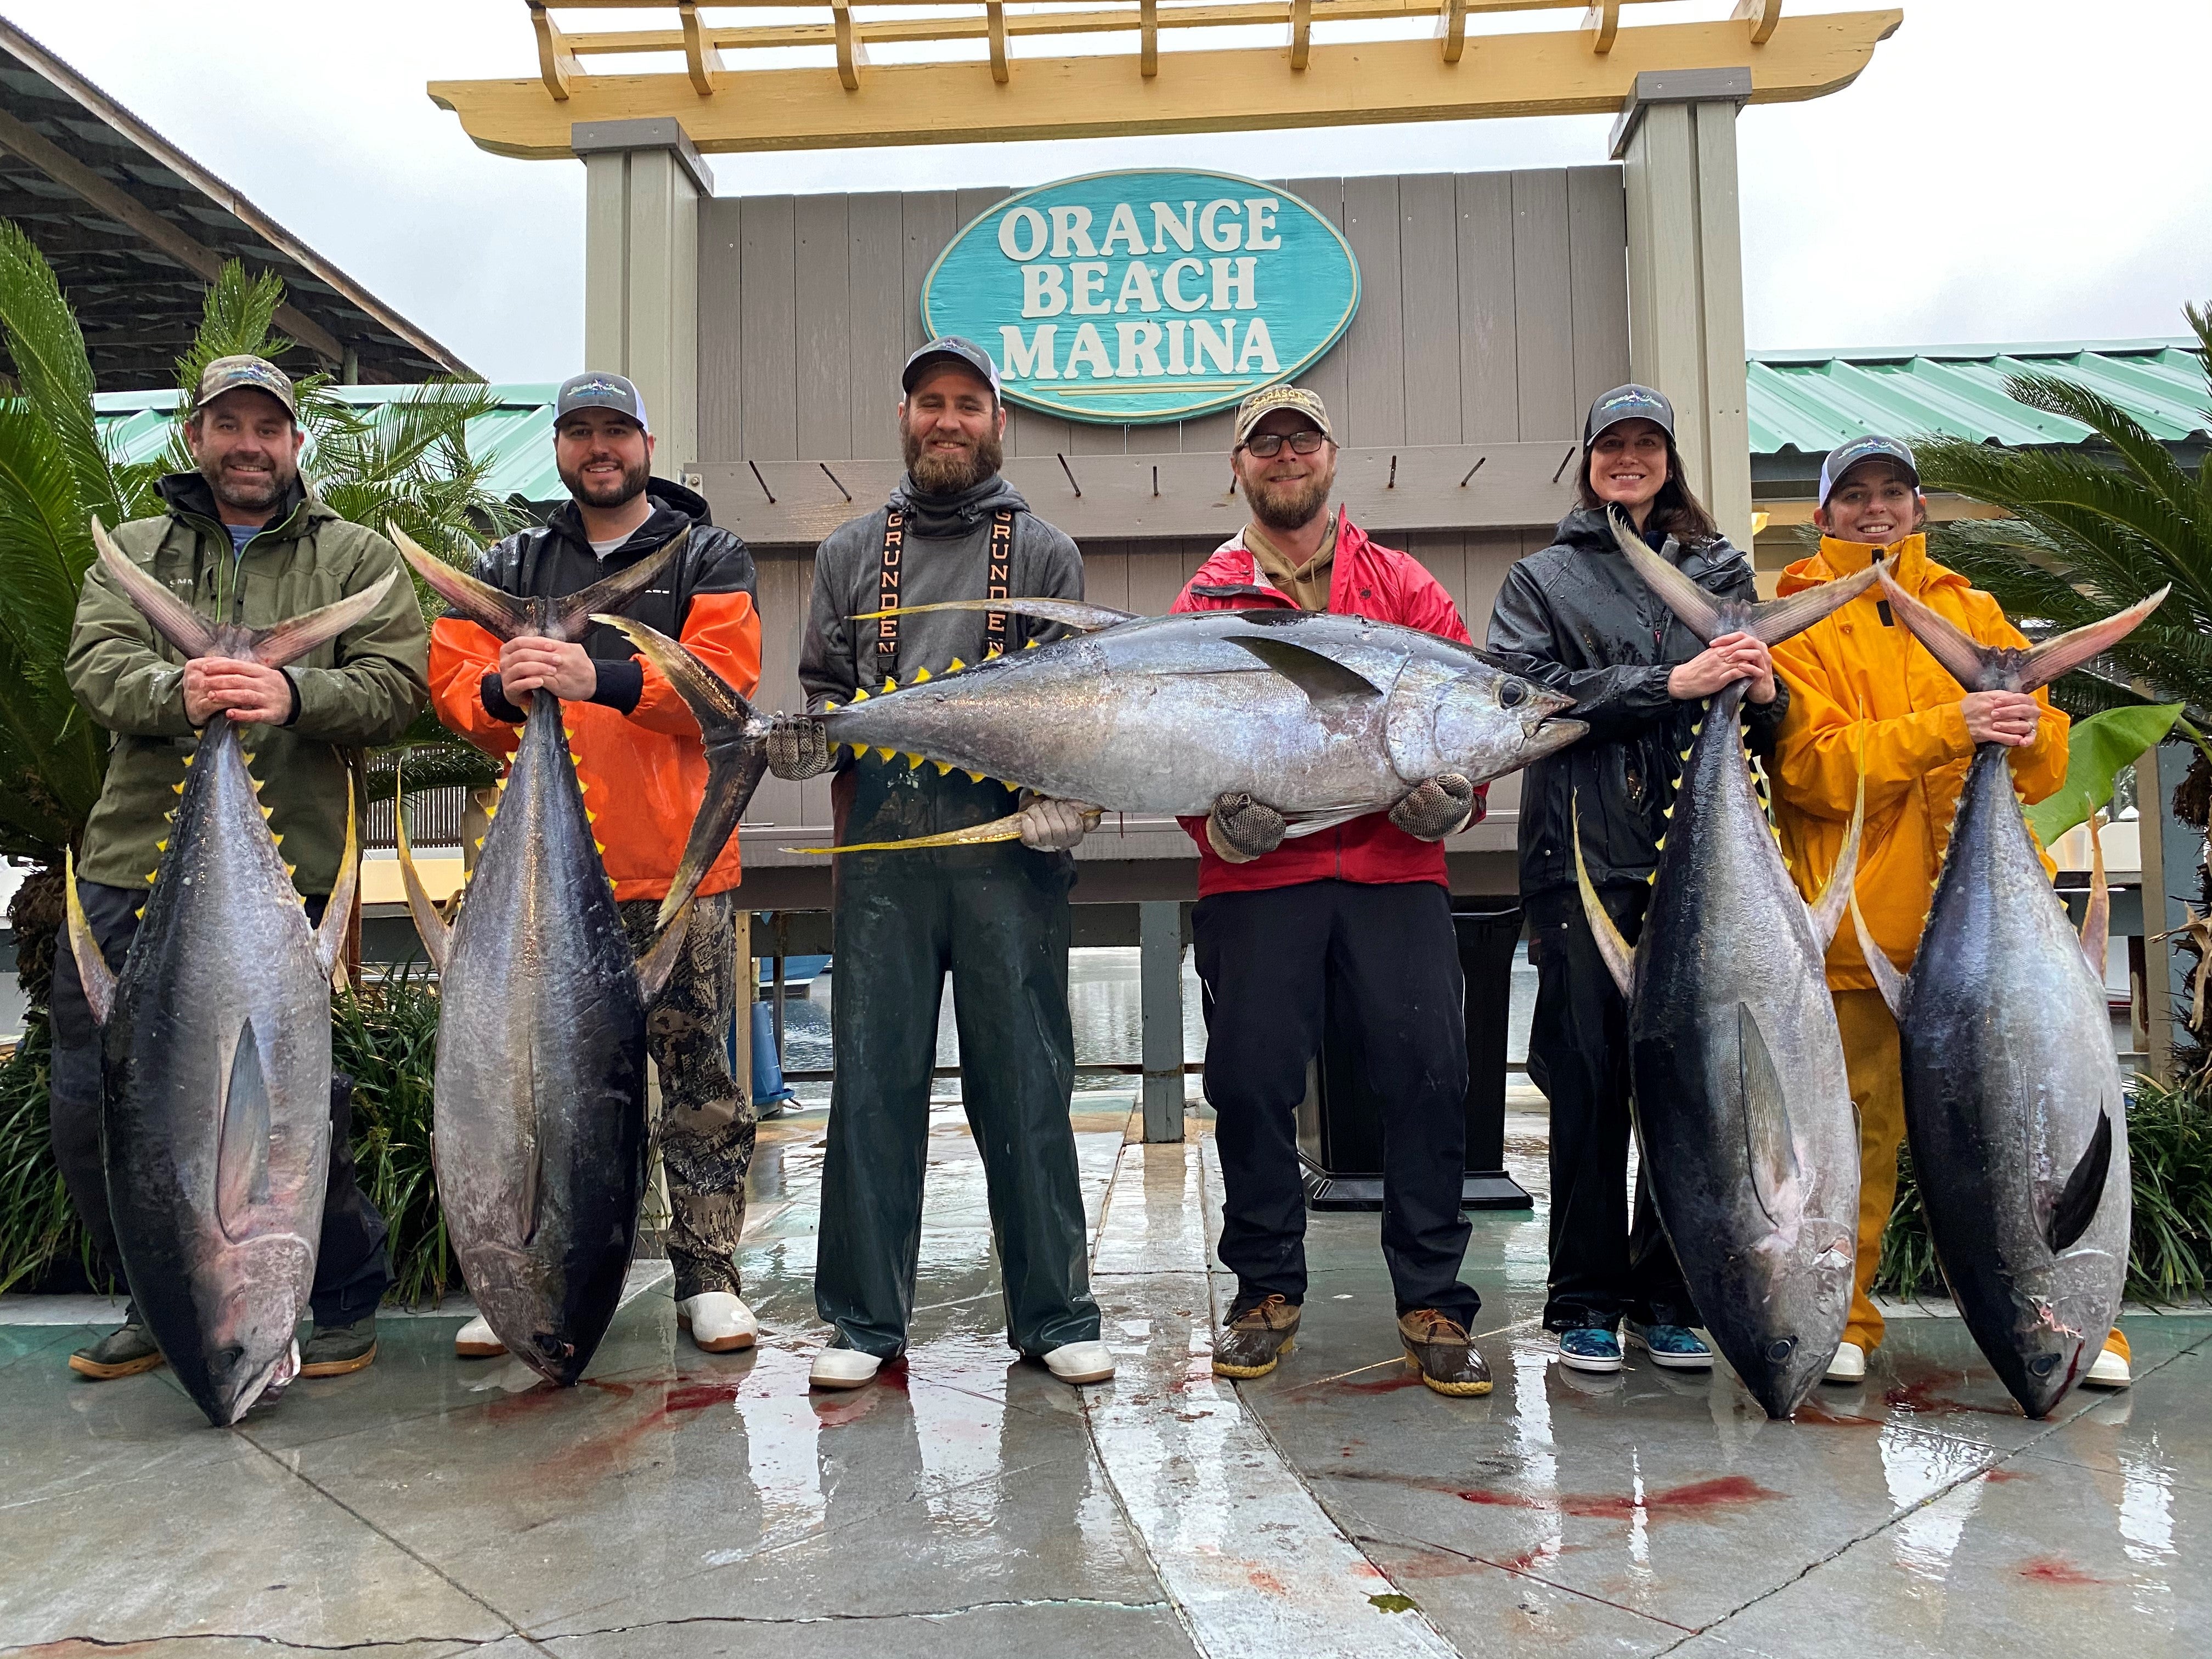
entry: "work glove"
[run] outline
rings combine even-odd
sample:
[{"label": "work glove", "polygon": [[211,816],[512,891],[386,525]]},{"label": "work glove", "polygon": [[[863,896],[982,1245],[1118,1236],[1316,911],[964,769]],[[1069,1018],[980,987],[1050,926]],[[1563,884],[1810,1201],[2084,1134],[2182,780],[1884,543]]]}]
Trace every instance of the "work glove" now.
[{"label": "work glove", "polygon": [[778,713],[773,716],[771,728],[764,740],[765,753],[769,770],[779,779],[799,781],[812,778],[830,769],[835,751],[822,722],[804,715],[796,716]]},{"label": "work glove", "polygon": [[1073,849],[1101,819],[1101,811],[1083,803],[1052,798],[1031,798],[1020,812],[1020,842],[1025,848],[1040,852],[1058,852]]},{"label": "work glove", "polygon": [[1423,781],[1389,809],[1389,820],[1407,834],[1424,842],[1440,841],[1480,816],[1475,789],[1470,780],[1460,773],[1443,773]]},{"label": "work glove", "polygon": [[1232,863],[1246,862],[1275,850],[1284,838],[1287,826],[1281,813],[1244,792],[1232,791],[1218,795],[1206,821],[1208,840],[1218,855]]}]

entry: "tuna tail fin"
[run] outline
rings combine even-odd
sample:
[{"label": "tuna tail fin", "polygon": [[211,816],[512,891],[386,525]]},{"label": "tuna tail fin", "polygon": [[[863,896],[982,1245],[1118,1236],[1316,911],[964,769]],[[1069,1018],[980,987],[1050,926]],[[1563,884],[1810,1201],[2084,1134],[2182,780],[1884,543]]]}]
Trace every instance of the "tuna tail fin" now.
[{"label": "tuna tail fin", "polygon": [[1579,838],[1579,803],[1577,795],[1571,805],[1572,827],[1577,879],[1586,916],[1601,957],[1625,1000],[1632,995],[1634,951],[1622,937],[1590,880]]},{"label": "tuna tail fin", "polygon": [[73,851],[65,848],[66,930],[70,950],[77,968],[81,983],[95,1024],[104,1026],[113,1004],[117,979],[93,935],[82,903],[74,872]]},{"label": "tuna tail fin", "polygon": [[683,951],[696,901],[696,894],[687,898],[645,954],[637,959],[635,969],[643,1000],[649,1007],[665,986]]},{"label": "tuna tail fin", "polygon": [[699,721],[708,769],[702,798],[676,872],[657,918],[666,928],[695,893],[728,841],[768,769],[764,741],[768,727],[745,697],[685,647],[644,623],[611,615],[590,617],[621,631],[678,692]]},{"label": "tuna tail fin", "polygon": [[[341,861],[321,923],[315,931],[315,950],[320,971],[341,989],[348,983],[343,962],[357,889],[359,857],[355,786],[352,772],[349,769],[346,832]],[[395,796],[395,817],[401,804]]]},{"label": "tuna tail fin", "polygon": [[2148,597],[2100,621],[2086,625],[2046,641],[2032,650],[2020,690],[2027,692],[2048,684],[2118,644],[2148,617],[2171,592],[2171,583]]},{"label": "tuna tail fin", "polygon": [[586,587],[561,599],[555,606],[555,623],[563,636],[572,641],[580,641],[594,623],[610,620],[599,613],[621,611],[646,590],[687,545],[692,530],[688,525],[655,552]]},{"label": "tuna tail fin", "polygon": [[[1632,567],[1694,635],[1705,642],[1734,630],[1736,625],[1722,611],[1723,602],[1648,546],[1617,513],[1607,514],[1617,544]],[[1809,588],[1801,593],[1752,606],[1744,629],[1770,646],[1796,634],[1864,592],[1875,581],[1878,564],[1852,576]]]},{"label": "tuna tail fin", "polygon": [[99,564],[106,576],[153,624],[155,629],[190,659],[218,654],[216,625],[144,572],[118,549],[96,515],[90,525]]},{"label": "tuna tail fin", "polygon": [[1754,606],[1747,630],[1768,646],[1778,644],[1815,623],[1873,586],[1884,566],[1878,561],[1863,571]]},{"label": "tuna tail fin", "polygon": [[256,632],[252,637],[252,653],[256,660],[272,669],[295,660],[359,624],[375,611],[400,574],[394,569],[369,587],[332,604]]},{"label": "tuna tail fin", "polygon": [[1024,616],[1062,625],[1076,632],[1097,631],[1146,618],[1143,615],[1080,601],[1033,598],[950,601],[899,607],[855,615],[849,620],[864,621],[945,611],[992,611]]},{"label": "tuna tail fin", "polygon": [[1857,902],[1855,889],[1847,887],[1849,904],[1858,942],[1877,988],[1895,1020],[1901,1024],[1905,1018],[1909,1000],[1909,981],[1899,972],[1882,948],[1874,940]]},{"label": "tuna tail fin", "polygon": [[2080,936],[2084,956],[2095,977],[2101,984],[2106,977],[2109,953],[2110,895],[2100,839],[2103,814],[2093,812],[2089,823],[2092,862],[2091,878]]},{"label": "tuna tail fin", "polygon": [[2087,1229],[2100,1205],[2107,1182],[2113,1150],[2113,1130],[2110,1112],[2100,1110],[2099,1124],[2059,1197],[2046,1227],[2045,1240],[2054,1255],[2061,1253],[2075,1243]]},{"label": "tuna tail fin", "polygon": [[452,566],[428,552],[397,526],[387,523],[386,532],[416,575],[451,605],[456,613],[477,624],[500,640],[505,641],[534,632],[526,601],[504,592]]},{"label": "tuna tail fin", "polygon": [[1810,908],[1814,937],[1823,954],[1830,948],[1838,930],[1844,909],[1850,902],[1863,842],[1865,802],[1865,777],[1863,756],[1854,811],[1842,848],[1825,889]]},{"label": "tuna tail fin", "polygon": [[[1896,616],[1960,684],[1970,690],[1996,689],[1995,676],[2023,655],[2014,647],[1984,646],[1900,587],[1884,572],[1881,581]],[[2047,684],[2120,642],[2154,611],[2170,591],[2170,586],[2112,616],[2055,637],[2026,653],[2014,690],[2027,693]]]},{"label": "tuna tail fin", "polygon": [[412,858],[405,823],[403,759],[395,779],[395,822],[397,828],[397,854],[409,909],[420,939],[434,969],[442,976],[450,952],[452,930],[428,895]]}]

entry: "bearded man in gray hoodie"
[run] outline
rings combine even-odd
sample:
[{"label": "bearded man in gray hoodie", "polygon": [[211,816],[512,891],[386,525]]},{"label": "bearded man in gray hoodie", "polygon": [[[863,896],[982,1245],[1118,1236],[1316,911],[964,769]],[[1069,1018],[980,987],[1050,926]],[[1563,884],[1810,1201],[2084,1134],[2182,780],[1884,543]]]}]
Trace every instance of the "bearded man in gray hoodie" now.
[{"label": "bearded man in gray hoodie", "polygon": [[[823,1173],[816,1305],[836,1334],[811,1369],[815,1388],[860,1388],[904,1352],[915,1295],[936,1036],[944,978],[952,974],[965,1108],[986,1171],[1010,1346],[1073,1384],[1106,1381],[1114,1373],[1087,1279],[1085,1218],[1069,1112],[1074,1061],[1066,987],[1073,847],[1098,816],[1077,802],[1018,799],[1006,784],[875,755],[838,760],[814,719],[780,714],[767,748],[770,769],[789,780],[839,769],[831,792],[838,844],[902,841],[1024,814],[1020,841],[914,852],[859,853],[837,860],[834,919],[837,974],[831,1022],[836,1068]],[[819,545],[799,675],[810,713],[1060,635],[1059,627],[999,611],[957,611],[856,622],[861,614],[954,600],[1083,598],[1082,560],[1072,539],[1038,517],[1000,474],[1006,412],[993,360],[974,343],[947,336],[920,349],[904,365],[899,420],[908,472],[885,507],[842,525]]]}]

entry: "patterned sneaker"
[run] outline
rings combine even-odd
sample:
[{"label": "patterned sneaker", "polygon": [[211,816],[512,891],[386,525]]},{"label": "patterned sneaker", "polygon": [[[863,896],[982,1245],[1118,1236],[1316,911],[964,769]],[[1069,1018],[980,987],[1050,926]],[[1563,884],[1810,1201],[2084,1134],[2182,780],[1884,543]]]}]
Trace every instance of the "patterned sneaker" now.
[{"label": "patterned sneaker", "polygon": [[1584,1328],[1561,1332],[1559,1336],[1560,1362],[1570,1369],[1589,1372],[1618,1372],[1623,1366],[1620,1345],[1613,1331],[1595,1328]]},{"label": "patterned sneaker", "polygon": [[1274,1370],[1281,1355],[1292,1351],[1302,1309],[1278,1294],[1268,1296],[1262,1303],[1233,1314],[1216,1336],[1211,1368],[1215,1375],[1243,1381],[1255,1378]]},{"label": "patterned sneaker", "polygon": [[1672,1369],[1707,1370],[1712,1366],[1711,1350],[1689,1329],[1677,1325],[1655,1323],[1647,1325],[1632,1321],[1624,1321],[1627,1341],[1645,1350],[1655,1364]]},{"label": "patterned sneaker", "polygon": [[1397,1320],[1406,1362],[1416,1369],[1425,1386],[1435,1392],[1452,1397],[1477,1396],[1490,1394],[1492,1385],[1485,1361],[1475,1349],[1469,1334],[1458,1323],[1432,1308],[1407,1312]]}]

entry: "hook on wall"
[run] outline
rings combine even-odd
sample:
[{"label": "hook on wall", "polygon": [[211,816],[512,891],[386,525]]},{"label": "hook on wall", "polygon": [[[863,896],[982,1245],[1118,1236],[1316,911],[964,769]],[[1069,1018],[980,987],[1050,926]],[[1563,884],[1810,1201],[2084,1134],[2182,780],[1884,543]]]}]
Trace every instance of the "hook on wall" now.
[{"label": "hook on wall", "polygon": [[1079,500],[1084,493],[1064,454],[1055,451],[1055,458],[1059,462],[1071,485],[1075,495]]},{"label": "hook on wall", "polygon": [[776,498],[768,486],[757,465],[749,458],[746,463],[770,506],[776,504]]}]

